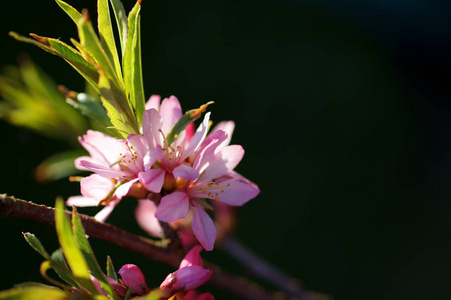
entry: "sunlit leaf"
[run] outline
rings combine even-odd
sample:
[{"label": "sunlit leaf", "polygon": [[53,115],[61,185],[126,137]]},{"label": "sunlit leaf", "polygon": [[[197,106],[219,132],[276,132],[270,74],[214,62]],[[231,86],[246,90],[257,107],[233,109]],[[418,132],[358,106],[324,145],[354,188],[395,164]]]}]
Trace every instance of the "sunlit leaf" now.
[{"label": "sunlit leaf", "polygon": [[35,34],[30,35],[35,39],[28,38],[20,35],[14,32],[8,33],[17,40],[35,45],[44,50],[50,53],[61,57],[64,59],[77,71],[97,90],[97,86],[98,74],[94,66],[85,60],[82,55],[70,46],[56,39],[45,37],[39,36]]},{"label": "sunlit leaf", "polygon": [[141,8],[140,1],[138,1],[133,8],[128,17],[128,36],[123,61],[123,69],[126,93],[129,97],[130,102],[135,111],[135,115],[139,123],[142,123],[142,119],[145,103],[145,99],[142,72],[141,54],[140,9]]},{"label": "sunlit leaf", "polygon": [[[100,41],[95,32],[91,22],[87,16],[83,16],[77,23],[78,33],[79,33],[80,43],[81,47],[85,50],[85,56],[88,55],[93,59],[95,64],[97,68],[102,68],[112,83],[114,85],[121,90],[123,90],[123,83],[119,79],[113,66],[107,55],[104,50]],[[81,48],[77,47],[79,50]]]},{"label": "sunlit leaf", "polygon": [[57,288],[48,286],[31,286],[27,287],[23,287],[15,288],[3,291],[0,292],[0,300],[40,300],[44,299],[49,300],[56,300],[69,299],[71,296],[71,294]]},{"label": "sunlit leaf", "polygon": [[138,127],[136,123],[132,124],[129,123],[128,120],[134,120],[130,113],[128,114],[125,113],[126,110],[123,106],[123,101],[118,101],[113,92],[109,80],[102,70],[100,70],[99,88],[100,94],[100,98],[104,107],[107,111],[111,122],[118,131],[123,138],[126,138],[129,134],[138,132]]},{"label": "sunlit leaf", "polygon": [[98,292],[91,280],[89,274],[89,269],[82,253],[75,242],[71,226],[64,209],[65,209],[62,198],[58,198],[55,205],[55,224],[59,242],[67,262],[74,276],[79,284],[93,294],[98,294]]},{"label": "sunlit leaf", "polygon": [[100,38],[101,43],[106,54],[110,61],[113,61],[117,76],[122,81],[122,74],[121,67],[115,41],[110,15],[110,11],[108,3],[108,0],[98,0],[98,27]]},{"label": "sunlit leaf", "polygon": [[60,7],[64,10],[75,23],[77,23],[82,16],[77,10],[65,2],[60,0],[55,0]]},{"label": "sunlit leaf", "polygon": [[78,288],[78,284],[72,274],[67,264],[62,251],[60,247],[59,249],[58,249],[52,253],[51,257],[51,261],[53,262],[52,266],[53,268],[60,278],[70,285]]},{"label": "sunlit leaf", "polygon": [[120,40],[122,57],[124,54],[127,40],[128,32],[128,27],[127,18],[125,10],[121,1],[117,0],[110,0],[115,16],[119,34]]},{"label": "sunlit leaf", "polygon": [[112,299],[121,300],[116,294],[113,289],[108,282],[95,257],[91,247],[87,239],[83,226],[76,210],[74,208],[72,215],[72,225],[74,236],[75,242],[82,253],[87,263],[92,275],[97,279],[108,296]]}]

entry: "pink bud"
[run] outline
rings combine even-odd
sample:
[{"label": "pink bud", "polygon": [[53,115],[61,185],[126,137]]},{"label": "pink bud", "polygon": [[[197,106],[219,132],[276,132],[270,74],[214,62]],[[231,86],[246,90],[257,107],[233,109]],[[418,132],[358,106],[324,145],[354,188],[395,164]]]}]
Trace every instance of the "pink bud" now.
[{"label": "pink bud", "polygon": [[202,251],[203,247],[199,245],[196,245],[188,252],[182,261],[179,267],[179,269],[191,266],[203,266],[203,261],[200,255],[200,251]]},{"label": "pink bud", "polygon": [[200,286],[209,280],[210,276],[211,278],[212,271],[199,266],[194,265],[182,268],[173,273],[169,274],[159,287],[162,289],[168,289],[174,294],[178,292],[194,289]]},{"label": "pink bud", "polygon": [[146,284],[144,276],[141,271],[138,267],[132,264],[127,264],[123,266],[122,267],[118,272],[121,275],[122,279],[128,287],[131,287],[133,292],[138,295],[144,295],[148,293],[149,289]]}]

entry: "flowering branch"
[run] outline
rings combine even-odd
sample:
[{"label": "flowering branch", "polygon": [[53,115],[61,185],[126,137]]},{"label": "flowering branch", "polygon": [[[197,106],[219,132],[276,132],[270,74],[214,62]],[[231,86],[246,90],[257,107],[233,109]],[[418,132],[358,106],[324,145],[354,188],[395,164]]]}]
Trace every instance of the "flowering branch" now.
[{"label": "flowering branch", "polygon": [[[79,214],[80,218],[86,233],[90,236],[101,239],[142,254],[155,260],[161,262],[174,266],[178,265],[185,254],[175,231],[168,226],[163,225],[166,236],[170,241],[168,243],[160,242],[145,238],[141,236],[135,235],[106,223],[99,222],[93,218],[85,215]],[[208,268],[214,271],[209,282],[219,287],[245,299],[277,300],[295,299],[281,293],[272,293],[265,290],[256,284],[240,277],[240,278],[225,272],[215,265],[208,263]],[[56,209],[26,201],[4,194],[0,194],[0,217],[7,216],[11,216],[28,219],[49,225],[55,226],[55,210]],[[319,298],[317,294],[305,293],[300,299],[305,300],[324,299],[328,298]],[[71,216],[71,212],[66,213]],[[321,297],[325,295],[319,295]]]}]

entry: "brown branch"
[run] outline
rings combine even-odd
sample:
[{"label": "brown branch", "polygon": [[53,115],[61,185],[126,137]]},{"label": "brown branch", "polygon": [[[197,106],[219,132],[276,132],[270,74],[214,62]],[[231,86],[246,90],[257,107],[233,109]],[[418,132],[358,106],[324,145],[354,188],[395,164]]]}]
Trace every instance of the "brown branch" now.
[{"label": "brown branch", "polygon": [[[168,226],[163,226],[166,237],[171,240],[168,245],[145,238],[141,236],[135,235],[106,223],[99,222],[93,218],[85,215],[79,214],[81,220],[85,230],[89,236],[101,239],[144,255],[154,260],[177,267],[185,254],[178,239],[177,234],[171,230]],[[243,299],[256,300],[283,300],[294,299],[281,292],[274,293],[266,291],[260,286],[247,280],[246,278],[238,277],[223,271],[217,266],[206,262],[206,268],[213,269],[213,274],[209,282],[210,283]],[[5,194],[0,194],[0,217],[5,216],[12,216],[31,220],[53,226],[55,225],[54,216],[55,209],[43,205],[39,205],[32,202],[28,202]],[[302,297],[303,300],[324,299],[330,299],[327,297],[322,299],[323,294],[319,299],[313,294],[314,297],[309,297],[307,292],[306,297]],[[70,216],[72,212],[66,212]]]},{"label": "brown branch", "polygon": [[[135,235],[106,223],[99,222],[93,218],[79,213],[81,221],[86,232],[89,236],[101,239],[113,243],[117,245],[134,251],[156,260],[173,266],[177,266],[184,256],[184,252],[182,248],[168,247],[160,243],[143,237],[138,235]],[[53,226],[55,225],[54,214],[54,209],[46,206],[37,204],[12,197],[5,194],[0,194],[0,216],[12,216],[31,220]],[[71,216],[71,212],[66,213]],[[178,244],[181,242],[175,242]]]}]

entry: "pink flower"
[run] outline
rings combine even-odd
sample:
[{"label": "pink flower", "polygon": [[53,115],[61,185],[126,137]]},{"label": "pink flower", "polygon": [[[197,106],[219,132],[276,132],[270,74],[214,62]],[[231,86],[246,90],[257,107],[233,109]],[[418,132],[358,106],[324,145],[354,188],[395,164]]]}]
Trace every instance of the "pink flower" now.
[{"label": "pink flower", "polygon": [[86,135],[79,139],[83,147],[88,151],[91,156],[79,157],[75,162],[76,167],[82,170],[88,170],[94,172],[95,174],[82,179],[80,183],[82,196],[72,197],[68,199],[68,205],[85,206],[93,206],[101,204],[109,204],[96,218],[103,221],[108,217],[114,207],[130,190],[133,184],[139,182],[149,191],[159,193],[164,180],[164,173],[160,170],[152,168],[153,164],[161,157],[161,147],[149,148],[145,139],[142,135],[129,135],[126,140],[119,140],[99,132],[89,130]]},{"label": "pink flower", "polygon": [[180,104],[177,98],[173,96],[165,99],[161,102],[161,106],[158,105],[158,98],[153,95],[145,107],[149,108],[144,113],[142,130],[150,148],[155,148],[160,147],[162,150],[162,154],[158,162],[158,166],[165,175],[165,189],[169,190],[174,187],[176,178],[186,174],[187,169],[185,165],[187,158],[198,149],[205,138],[208,129],[209,113],[206,114],[202,123],[194,134],[192,132],[192,123],[184,130],[180,132],[172,143],[169,143],[168,136],[174,126],[183,115]]},{"label": "pink flower", "polygon": [[192,166],[184,165],[184,172],[177,173],[178,177],[184,179],[186,183],[179,186],[176,191],[163,197],[155,214],[158,219],[165,222],[172,222],[186,217],[191,206],[194,210],[192,225],[193,231],[198,240],[206,250],[212,250],[215,242],[217,231],[211,218],[204,210],[204,208],[211,208],[207,201],[217,201],[234,206],[240,206],[259,194],[259,188],[253,183],[233,171],[244,155],[244,150],[238,145],[227,146],[228,134],[221,130],[216,130],[208,137],[196,153]]},{"label": "pink flower", "polygon": [[212,274],[212,270],[204,269],[203,266],[203,262],[200,256],[201,246],[195,246],[190,250],[182,261],[180,265],[178,270],[168,275],[165,280],[161,283],[160,288],[161,290],[170,295],[173,295],[179,292],[192,290],[200,286],[209,280]]}]

